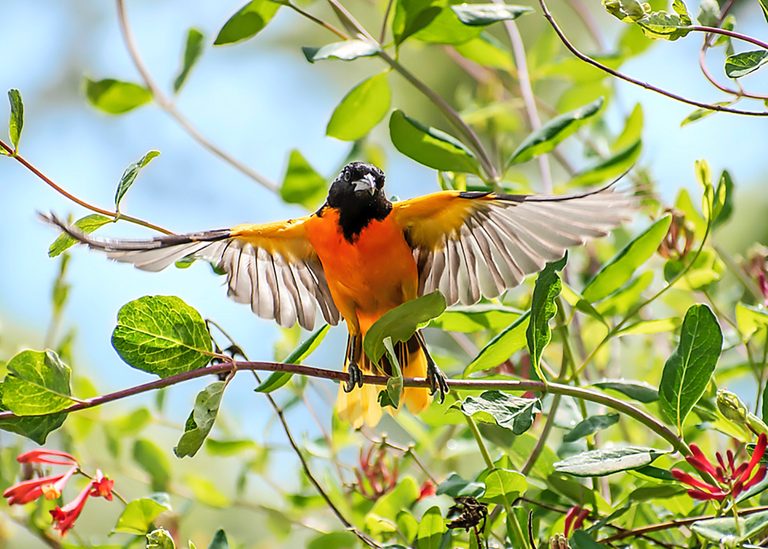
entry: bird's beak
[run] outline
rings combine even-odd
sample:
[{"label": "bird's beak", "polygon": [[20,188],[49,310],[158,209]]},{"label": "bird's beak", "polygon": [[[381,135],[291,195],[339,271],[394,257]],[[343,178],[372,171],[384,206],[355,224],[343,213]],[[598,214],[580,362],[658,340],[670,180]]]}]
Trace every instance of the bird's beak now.
[{"label": "bird's beak", "polygon": [[361,179],[354,181],[354,192],[363,191],[368,191],[372,195],[376,192],[376,188],[375,179],[372,174],[365,174]]}]

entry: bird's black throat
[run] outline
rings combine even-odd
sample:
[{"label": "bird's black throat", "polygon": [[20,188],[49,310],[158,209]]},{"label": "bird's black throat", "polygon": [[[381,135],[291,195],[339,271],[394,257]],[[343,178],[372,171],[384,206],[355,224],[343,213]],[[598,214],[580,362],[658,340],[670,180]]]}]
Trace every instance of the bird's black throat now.
[{"label": "bird's black throat", "polygon": [[340,197],[338,201],[331,201],[330,195],[327,205],[337,210],[339,215],[339,224],[345,239],[351,243],[355,242],[359,237],[362,230],[375,220],[380,221],[386,218],[392,210],[392,204],[381,192],[374,195],[360,196],[349,195]]}]

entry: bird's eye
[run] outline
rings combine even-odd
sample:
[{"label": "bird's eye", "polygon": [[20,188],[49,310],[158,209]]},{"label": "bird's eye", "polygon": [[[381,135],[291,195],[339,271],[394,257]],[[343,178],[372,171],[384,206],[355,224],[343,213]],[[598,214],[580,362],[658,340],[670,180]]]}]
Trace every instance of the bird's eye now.
[{"label": "bird's eye", "polygon": [[351,179],[351,175],[349,171],[348,170],[344,170],[343,174],[343,178],[345,182],[349,182]]}]

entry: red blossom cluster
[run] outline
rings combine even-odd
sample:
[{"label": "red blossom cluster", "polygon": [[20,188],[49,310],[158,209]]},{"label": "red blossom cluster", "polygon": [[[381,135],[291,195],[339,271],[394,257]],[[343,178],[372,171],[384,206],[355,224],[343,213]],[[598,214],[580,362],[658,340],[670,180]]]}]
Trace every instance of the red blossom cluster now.
[{"label": "red blossom cluster", "polygon": [[354,471],[357,480],[360,493],[367,498],[375,500],[393,489],[396,485],[398,477],[398,461],[391,462],[387,457],[386,448],[382,445],[373,445],[365,452],[361,449],[359,461],[359,468]]},{"label": "red blossom cluster", "polygon": [[[76,459],[68,453],[53,450],[39,449],[27,452],[18,456],[17,461],[23,464],[41,464],[64,465],[69,467],[66,472],[60,474],[44,476],[23,481],[11,486],[3,492],[3,497],[7,498],[8,505],[22,505],[33,501],[41,497],[50,500],[58,499],[61,495],[64,487],[71,477],[76,473],[82,473]],[[113,489],[114,481],[103,475],[101,471],[97,471],[96,475],[80,493],[77,497],[62,507],[56,506],[50,513],[54,522],[54,528],[60,531],[62,536],[75,525],[74,523],[80,515],[89,497],[102,497],[110,501],[113,497]]]},{"label": "red blossom cluster", "polygon": [[708,474],[715,480],[716,484],[702,481],[679,469],[675,468],[671,470],[673,477],[679,481],[692,487],[688,491],[689,496],[698,500],[711,500],[722,501],[729,497],[735,500],[739,495],[763,480],[766,475],[766,466],[759,464],[765,453],[768,440],[765,434],[761,434],[754,449],[750,461],[736,465],[734,452],[727,450],[725,460],[720,452],[716,453],[717,464],[712,463],[694,443],[690,445],[691,453],[685,460],[698,471]]},{"label": "red blossom cluster", "polygon": [[584,521],[589,514],[589,510],[581,507],[577,505],[570,508],[566,514],[563,534],[565,538],[568,538],[572,532],[582,528]]}]

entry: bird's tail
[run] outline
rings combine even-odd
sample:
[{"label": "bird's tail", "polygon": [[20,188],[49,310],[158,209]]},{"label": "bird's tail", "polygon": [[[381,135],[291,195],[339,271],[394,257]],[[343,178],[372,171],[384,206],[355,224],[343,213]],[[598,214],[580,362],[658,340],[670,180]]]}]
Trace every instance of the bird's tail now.
[{"label": "bird's tail", "polygon": [[[378,401],[378,396],[383,387],[364,383],[363,388],[355,388],[349,393],[345,392],[343,385],[340,386],[337,399],[337,411],[339,418],[352,424],[355,429],[363,425],[374,426],[381,420],[382,409]],[[404,377],[426,377],[427,369],[427,359],[415,333],[407,342],[399,342],[395,344],[394,349]],[[431,397],[427,388],[413,387],[405,387],[401,395],[400,406],[404,405],[413,413],[419,413],[431,403]],[[360,347],[360,352],[351,354],[357,357],[357,363],[365,374],[389,375],[392,370],[386,355],[377,366],[372,364]],[[396,413],[397,409],[386,407],[387,412]],[[354,344],[352,336],[348,340],[348,347]],[[348,370],[348,358],[344,365],[344,372]]]}]

